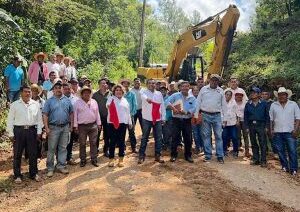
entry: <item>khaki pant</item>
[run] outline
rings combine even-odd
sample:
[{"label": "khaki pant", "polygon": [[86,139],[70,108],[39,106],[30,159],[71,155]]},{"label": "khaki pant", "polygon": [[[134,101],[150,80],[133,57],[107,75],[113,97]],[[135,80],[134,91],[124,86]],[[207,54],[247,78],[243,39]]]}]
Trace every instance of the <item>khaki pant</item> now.
[{"label": "khaki pant", "polygon": [[97,161],[97,142],[98,128],[95,122],[90,124],[82,124],[78,126],[79,136],[80,149],[79,156],[81,160],[82,161],[86,161],[86,145],[87,137],[89,137],[90,147],[90,153],[91,161]]}]

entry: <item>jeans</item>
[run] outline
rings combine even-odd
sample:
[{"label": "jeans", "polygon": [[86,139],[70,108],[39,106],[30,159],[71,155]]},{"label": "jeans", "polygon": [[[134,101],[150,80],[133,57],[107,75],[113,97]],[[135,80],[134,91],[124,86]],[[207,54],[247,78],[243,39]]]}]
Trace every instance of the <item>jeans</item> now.
[{"label": "jeans", "polygon": [[[136,149],[136,145],[137,143],[135,133],[135,122],[131,123],[133,124],[131,130],[128,126],[129,138],[132,150]],[[134,119],[133,115],[132,117],[131,117],[133,121]]]},{"label": "jeans", "polygon": [[183,138],[184,144],[184,155],[186,159],[192,155],[191,149],[192,147],[192,133],[191,118],[187,119],[173,118],[173,131],[174,139],[172,143],[171,154],[172,157],[177,157],[178,154],[177,149],[178,146],[180,142],[181,135],[181,133]]},{"label": "jeans", "polygon": [[78,134],[77,134],[73,131],[72,133],[71,131],[70,137],[70,141],[68,145],[67,146],[67,159],[65,160],[70,161],[72,158],[72,153],[74,141],[78,140]]},{"label": "jeans", "polygon": [[139,120],[139,123],[142,130],[143,126],[141,125],[143,125],[142,110],[143,109],[138,109],[140,110],[137,110],[136,114],[134,116],[134,122],[136,127],[137,120]]},{"label": "jeans", "polygon": [[[266,163],[266,148],[267,144],[266,142],[265,125],[264,123],[260,123],[252,124],[252,122],[249,126],[250,135],[250,139],[252,148],[253,157],[253,161],[256,162]],[[258,137],[258,141],[257,143],[257,139]]]},{"label": "jeans", "polygon": [[201,133],[204,143],[204,147],[205,159],[210,160],[212,156],[212,144],[211,140],[212,130],[212,128],[215,136],[216,151],[216,155],[219,159],[224,157],[223,147],[222,132],[222,124],[221,115],[220,113],[214,114],[202,113],[202,116],[203,120]]},{"label": "jeans", "polygon": [[57,151],[57,164],[56,166],[58,169],[65,168],[66,164],[67,150],[66,148],[68,144],[69,140],[69,125],[62,127],[50,125],[49,127],[50,131],[48,138],[48,142],[47,163],[47,167],[48,171],[54,171],[54,155]]},{"label": "jeans", "polygon": [[192,128],[193,136],[196,148],[196,149],[200,150],[198,149],[203,149],[204,145],[203,147],[203,140],[201,134],[201,128],[202,128],[201,124],[197,124],[199,125],[192,125]]},{"label": "jeans", "polygon": [[166,121],[164,126],[162,126],[163,136],[163,146],[166,148],[170,148],[172,143],[173,133],[173,121],[171,120],[167,121]]},{"label": "jeans", "polygon": [[81,124],[78,126],[79,136],[80,149],[79,154],[80,159],[82,162],[86,162],[86,145],[87,137],[89,137],[90,149],[90,155],[91,161],[96,162],[97,160],[97,141],[98,131],[98,127],[96,123],[92,123],[90,124]]},{"label": "jeans", "polygon": [[223,140],[223,151],[226,152],[227,150],[228,141],[229,142],[231,138],[232,139],[233,145],[233,151],[234,153],[238,154],[239,143],[238,140],[237,128],[235,124],[234,126],[227,126],[223,128],[222,136]]},{"label": "jeans", "polygon": [[155,156],[159,156],[161,155],[162,141],[162,126],[161,121],[156,121],[155,125],[153,125],[153,123],[154,122],[143,119],[142,126],[143,124],[142,134],[141,145],[139,151],[139,157],[144,159],[147,146],[147,144],[149,140],[149,136],[151,129],[152,128],[153,128],[153,132],[155,143]]},{"label": "jeans", "polygon": [[29,174],[31,178],[36,177],[34,176],[38,173],[37,160],[37,148],[38,144],[37,137],[37,129],[33,127],[32,127],[28,129],[23,129],[20,127],[14,127],[14,134],[15,140],[13,144],[13,153],[14,151],[13,162],[14,176],[15,178],[23,176],[21,174],[21,160],[23,151],[25,148],[28,154],[29,162]]},{"label": "jeans", "polygon": [[123,123],[121,123],[118,129],[115,129],[113,125],[114,124],[109,124],[108,127],[109,132],[111,136],[110,136],[111,138],[109,146],[109,158],[112,159],[115,157],[115,150],[117,143],[119,147],[119,152],[118,156],[120,157],[124,157],[125,155],[125,140],[127,125]]},{"label": "jeans", "polygon": [[[278,151],[278,153],[282,167],[287,169],[291,171],[297,171],[298,169],[297,149],[297,139],[294,138],[291,133],[275,133],[273,139],[275,143],[276,148]],[[287,150],[289,160],[287,159],[286,150]]]},{"label": "jeans", "polygon": [[238,135],[239,147],[243,146],[242,145],[242,137],[243,135],[244,147],[247,152],[248,150],[249,152],[249,133],[248,133],[244,123],[243,120],[242,122],[241,120],[239,125],[237,125],[237,133]]},{"label": "jeans", "polygon": [[8,98],[11,103],[18,100],[20,97],[20,90],[18,91],[8,91]]}]

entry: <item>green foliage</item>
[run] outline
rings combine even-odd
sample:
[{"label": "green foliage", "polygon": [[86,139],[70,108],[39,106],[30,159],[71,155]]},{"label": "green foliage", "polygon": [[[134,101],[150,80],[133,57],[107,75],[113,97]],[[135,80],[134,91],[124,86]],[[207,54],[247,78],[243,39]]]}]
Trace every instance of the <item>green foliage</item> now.
[{"label": "green foliage", "polygon": [[233,50],[230,56],[230,63],[229,71],[224,74],[227,79],[232,74],[239,76],[244,86],[248,87],[254,85],[271,87],[269,89],[276,89],[280,86],[285,86],[293,90],[296,99],[300,99],[300,76],[299,72],[300,62],[299,58],[300,52],[300,14],[294,13],[293,17],[287,17],[280,23],[275,26],[270,26],[266,29],[260,28],[253,29],[252,33],[240,34],[233,44]]},{"label": "green foliage", "polygon": [[[7,109],[1,109],[0,116],[0,135],[3,135],[4,131],[5,133],[6,128],[6,124],[8,112]],[[0,141],[2,140],[1,138]]]}]

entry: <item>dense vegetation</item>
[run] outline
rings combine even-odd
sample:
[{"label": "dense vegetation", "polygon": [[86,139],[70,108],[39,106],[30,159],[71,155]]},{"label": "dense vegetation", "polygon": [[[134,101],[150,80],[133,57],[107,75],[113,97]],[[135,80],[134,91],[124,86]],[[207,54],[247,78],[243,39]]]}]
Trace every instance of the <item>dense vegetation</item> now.
[{"label": "dense vegetation", "polygon": [[285,86],[293,90],[296,99],[300,98],[300,50],[300,1],[266,0],[260,0],[257,9],[257,18],[254,20],[251,32],[244,34],[240,34],[236,39],[233,46],[233,51],[230,57],[230,66],[227,70],[227,77],[232,74],[239,76],[243,84],[247,87],[255,84],[261,86],[265,86],[274,89],[281,85]]}]

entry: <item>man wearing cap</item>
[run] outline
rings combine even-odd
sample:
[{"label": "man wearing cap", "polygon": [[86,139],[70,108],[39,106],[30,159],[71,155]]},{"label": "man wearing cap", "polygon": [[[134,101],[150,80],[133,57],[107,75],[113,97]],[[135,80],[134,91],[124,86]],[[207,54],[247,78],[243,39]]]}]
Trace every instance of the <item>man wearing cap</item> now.
[{"label": "man wearing cap", "polygon": [[67,97],[63,95],[62,86],[62,81],[57,81],[53,86],[53,96],[47,100],[43,109],[43,120],[46,132],[48,136],[47,168],[48,170],[47,176],[52,178],[54,171],[54,154],[57,153],[57,162],[56,169],[60,172],[64,174],[68,174],[69,173],[66,167],[67,147],[69,140],[69,135],[70,129],[73,129],[73,123],[74,119],[73,112],[73,107],[71,101]]},{"label": "man wearing cap", "polygon": [[21,166],[21,160],[24,148],[27,151],[29,159],[29,174],[31,178],[37,181],[40,181],[40,177],[37,175],[38,171],[37,162],[38,139],[40,139],[43,125],[41,112],[39,103],[31,99],[31,90],[29,86],[25,85],[21,88],[21,99],[12,103],[9,112],[7,122],[7,131],[11,141],[13,142],[13,146],[14,156],[13,164],[15,183],[22,183]]},{"label": "man wearing cap", "polygon": [[[278,152],[283,171],[289,172],[296,177],[298,169],[297,146],[297,136],[299,135],[300,113],[299,107],[296,102],[289,100],[292,95],[292,91],[287,89],[283,87],[280,87],[277,93],[275,90],[274,95],[279,99],[272,104],[269,112],[270,116],[271,126],[270,131],[273,136],[276,148]],[[287,154],[288,152],[288,160],[287,158]]]},{"label": "man wearing cap", "polygon": [[[95,99],[98,104],[99,111],[102,125],[103,135],[104,142],[103,151],[105,157],[109,157],[109,142],[108,125],[107,120],[108,110],[106,106],[107,100],[110,95],[111,97],[111,93],[108,89],[107,80],[103,78],[98,81],[99,89],[98,91],[93,94],[92,98]],[[100,137],[101,131],[99,131],[97,139],[97,148],[99,151],[99,147]]]},{"label": "man wearing cap", "polygon": [[223,156],[224,158],[222,135],[222,116],[220,116],[226,112],[226,103],[223,89],[219,87],[219,85],[221,78],[218,74],[212,74],[209,81],[209,84],[203,87],[199,93],[196,104],[197,104],[196,109],[195,117],[198,117],[198,112],[200,111],[202,115],[202,126],[201,133],[204,144],[204,149],[205,157],[204,162],[208,162],[211,161],[212,155],[212,149],[211,132],[213,128],[215,138],[216,152],[217,158],[219,163],[224,163]]},{"label": "man wearing cap", "polygon": [[173,113],[172,121],[173,125],[173,133],[174,137],[171,148],[171,157],[170,161],[175,162],[178,155],[177,148],[181,140],[181,133],[183,137],[184,147],[184,152],[185,160],[193,164],[192,153],[192,129],[191,120],[195,112],[196,106],[196,99],[193,95],[189,94],[190,84],[188,81],[183,81],[181,84],[181,91],[170,96],[167,101],[166,106],[172,109]]},{"label": "man wearing cap", "polygon": [[74,96],[78,96],[79,87],[79,83],[77,79],[75,78],[71,78],[70,81],[72,91],[71,91]]},{"label": "man wearing cap", "polygon": [[227,92],[225,91],[230,90],[232,92],[233,96],[234,97],[237,92],[242,93],[243,95],[243,101],[246,102],[248,101],[248,98],[245,91],[242,88],[238,87],[239,83],[238,78],[235,76],[231,76],[229,84],[230,87],[225,90],[224,92]]},{"label": "man wearing cap", "polygon": [[[71,133],[69,142],[67,146],[67,156],[66,160],[68,165],[76,165],[76,164],[73,158],[72,152],[74,141],[76,141],[78,138],[78,134],[74,131],[71,132]],[[79,99],[80,98],[72,94],[71,89],[71,85],[68,83],[64,83],[62,84],[63,88],[63,95],[67,97],[71,102],[74,109],[75,102],[76,103]]]},{"label": "man wearing cap", "polygon": [[140,164],[144,162],[147,145],[151,129],[153,127],[153,131],[155,143],[155,161],[159,163],[164,163],[164,160],[161,159],[162,137],[162,125],[165,120],[165,113],[166,113],[163,96],[159,91],[155,90],[156,83],[154,79],[147,79],[147,90],[145,90],[141,93],[142,105],[142,113],[143,123],[141,144],[139,152],[139,159],[138,163]]},{"label": "man wearing cap", "polygon": [[49,60],[46,64],[48,69],[49,74],[49,76],[52,71],[53,71],[57,74],[55,75],[58,76],[60,70],[60,66],[56,61],[56,55],[53,54],[49,56]]},{"label": "man wearing cap", "polygon": [[92,93],[91,88],[84,86],[80,91],[81,98],[77,100],[74,106],[74,129],[79,135],[80,150],[79,152],[80,162],[80,166],[83,167],[86,165],[86,147],[87,135],[89,138],[90,146],[90,150],[91,164],[98,168],[97,159],[97,142],[98,130],[101,131],[101,123],[99,111],[97,102],[93,99],[91,99]]},{"label": "man wearing cap", "polygon": [[134,116],[134,123],[133,130],[135,130],[135,126],[137,122],[138,119],[140,124],[141,130],[142,128],[142,106],[141,91],[143,91],[143,88],[141,86],[141,82],[139,78],[135,78],[134,81],[134,85],[132,89],[130,90],[135,94],[137,101],[137,111],[135,115]]},{"label": "man wearing cap", "polygon": [[168,95],[170,96],[175,93],[177,92],[176,87],[175,89],[176,83],[177,82],[173,81],[169,84],[169,90]]},{"label": "man wearing cap", "polygon": [[267,167],[266,154],[266,133],[267,129],[266,128],[268,124],[269,120],[268,108],[266,102],[260,99],[260,95],[261,91],[258,87],[252,87],[250,94],[250,99],[247,103],[245,107],[244,116],[244,120],[245,126],[250,135],[250,139],[252,150],[253,155],[251,165],[261,165],[261,167]]},{"label": "man wearing cap", "polygon": [[48,55],[42,52],[41,52],[34,55],[35,61],[30,64],[28,71],[28,76],[31,83],[34,84],[42,85],[45,80],[48,80],[49,76],[48,68],[45,62],[44,61],[46,60],[47,56]]},{"label": "man wearing cap", "polygon": [[20,93],[20,89],[24,82],[24,73],[22,68],[20,65],[22,61],[19,57],[14,57],[12,63],[6,67],[4,71],[5,83],[7,94],[8,98],[11,103],[19,99]]},{"label": "man wearing cap", "polygon": [[[125,92],[126,92],[124,95],[125,98],[129,104],[131,118],[132,120],[135,118],[133,118],[136,113],[137,109],[137,102],[135,94],[131,91],[129,89],[130,84],[130,80],[126,79],[122,79],[124,80],[121,80],[121,85],[125,88]],[[136,153],[136,142],[137,144],[134,128],[135,127],[131,126],[129,127],[128,127],[130,143],[131,143],[131,148],[133,153]],[[133,124],[134,126],[134,123]]]}]

